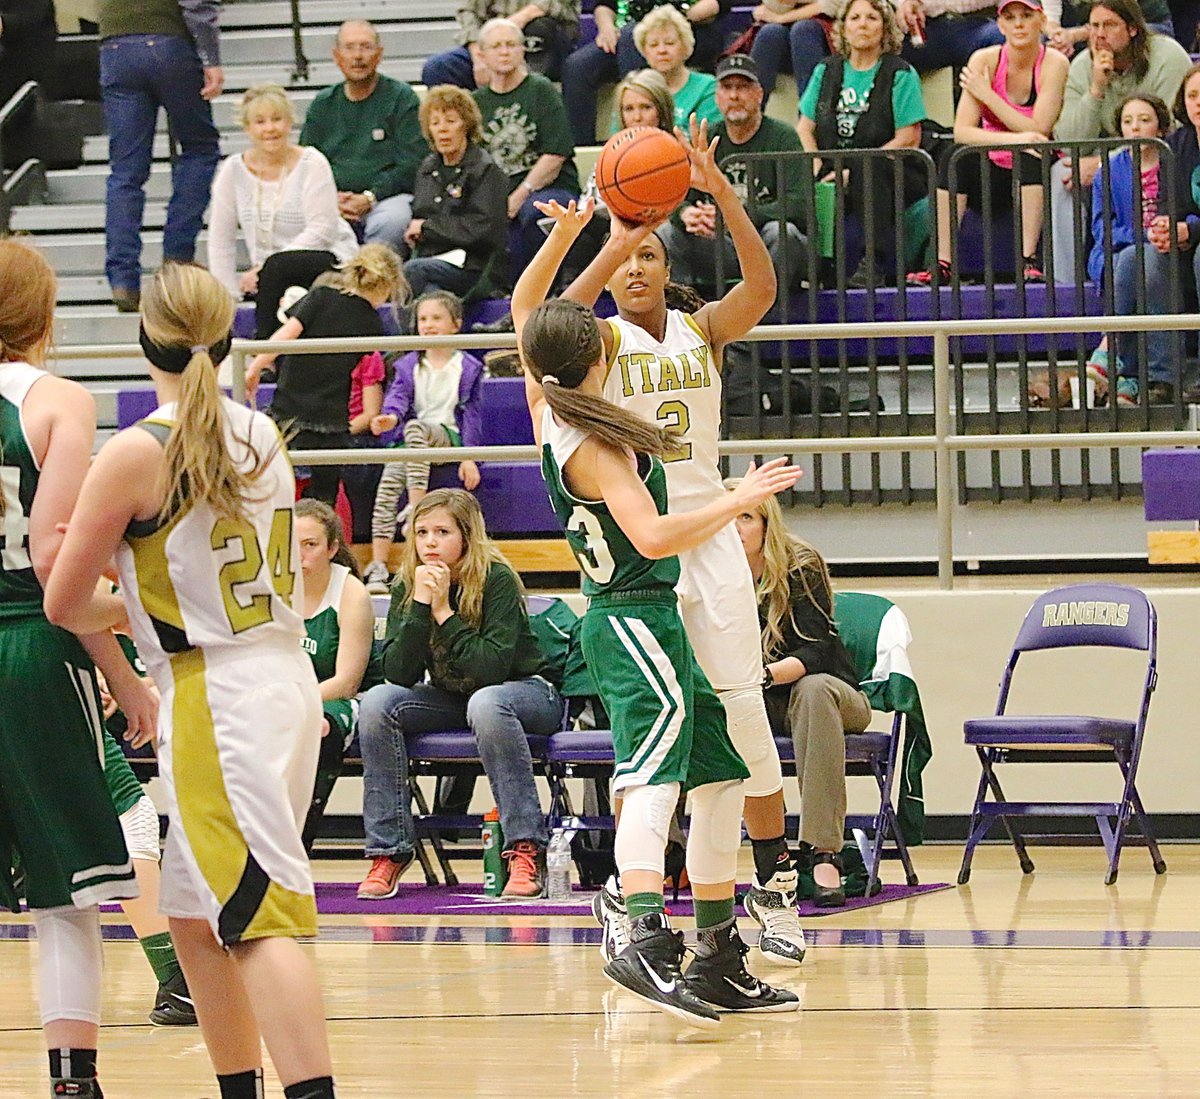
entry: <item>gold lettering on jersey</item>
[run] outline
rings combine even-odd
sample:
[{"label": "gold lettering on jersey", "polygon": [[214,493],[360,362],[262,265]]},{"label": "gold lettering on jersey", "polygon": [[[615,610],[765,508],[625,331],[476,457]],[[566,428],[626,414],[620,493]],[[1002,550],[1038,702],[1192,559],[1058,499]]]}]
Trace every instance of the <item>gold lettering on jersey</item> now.
[{"label": "gold lettering on jersey", "polygon": [[634,352],[618,355],[616,362],[621,374],[623,397],[630,398],[639,393],[645,395],[711,387],[711,354],[706,344],[699,345],[673,357],[645,352]]},{"label": "gold lettering on jersey", "polygon": [[[658,391],[675,391],[682,388],[679,372],[673,360],[668,357],[660,356],[660,379],[658,387]],[[686,372],[687,366],[687,355],[680,355],[678,359]]]}]

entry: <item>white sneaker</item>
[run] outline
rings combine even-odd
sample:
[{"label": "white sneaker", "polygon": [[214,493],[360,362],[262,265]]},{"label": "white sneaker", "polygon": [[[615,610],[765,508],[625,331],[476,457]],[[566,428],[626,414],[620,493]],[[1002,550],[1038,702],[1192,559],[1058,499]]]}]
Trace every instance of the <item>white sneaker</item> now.
[{"label": "white sneaker", "polygon": [[389,575],[387,565],[383,562],[373,561],[364,571],[363,580],[368,592],[372,594],[386,594],[389,590]]},{"label": "white sneaker", "polygon": [[617,877],[613,874],[592,900],[592,910],[595,918],[604,930],[600,950],[605,961],[610,962],[627,948],[631,941],[631,924]]},{"label": "white sneaker", "polygon": [[778,872],[764,885],[760,885],[756,876],[744,902],[747,913],[761,926],[759,949],[766,959],[782,964],[801,965],[806,952],[806,943],[800,926],[796,904],[797,870]]}]

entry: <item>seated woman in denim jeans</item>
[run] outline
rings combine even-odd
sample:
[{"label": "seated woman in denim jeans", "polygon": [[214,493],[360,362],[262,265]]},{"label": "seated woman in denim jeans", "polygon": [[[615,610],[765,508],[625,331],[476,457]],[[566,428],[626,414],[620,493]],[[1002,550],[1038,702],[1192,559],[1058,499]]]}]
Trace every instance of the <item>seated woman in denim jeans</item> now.
[{"label": "seated woman in denim jeans", "polygon": [[505,896],[539,896],[544,889],[547,828],[535,785],[527,735],[546,735],[558,729],[564,707],[557,688],[542,676],[543,659],[529,625],[521,582],[487,535],[476,497],[459,488],[431,491],[415,509],[401,570],[393,585],[382,659],[386,683],[371,689],[361,698],[359,732],[364,771],[364,817],[367,855],[374,862],[357,895],[363,899],[386,899],[396,893],[400,876],[414,859],[414,830],[411,816],[406,735],[469,726],[475,733],[481,758],[499,808],[510,872]]}]

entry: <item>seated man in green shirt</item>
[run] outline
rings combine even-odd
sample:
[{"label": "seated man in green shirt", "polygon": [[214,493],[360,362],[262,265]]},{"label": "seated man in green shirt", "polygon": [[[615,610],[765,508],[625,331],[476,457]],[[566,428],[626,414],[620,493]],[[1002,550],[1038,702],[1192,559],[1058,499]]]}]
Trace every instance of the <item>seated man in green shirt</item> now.
[{"label": "seated man in green shirt", "polygon": [[411,202],[416,170],[429,151],[418,122],[418,97],[409,85],[377,72],[384,51],[376,29],[368,22],[352,20],[341,25],[331,54],[346,80],[319,93],[310,106],[301,133],[300,144],[316,147],[331,164],[338,191],[339,211],[365,242],[385,242],[398,252],[404,251],[404,233],[411,219]]},{"label": "seated man in green shirt", "polygon": [[[791,126],[763,115],[763,91],[756,64],[748,55],[736,54],[722,60],[717,68],[717,105],[723,120],[709,131],[719,139],[716,156],[767,247],[775,267],[780,299],[799,285],[800,277],[808,270],[805,197],[811,190],[811,180],[805,180],[802,157],[784,158],[781,174],[774,158],[741,160],[747,154],[802,152],[801,140]],[[710,292],[723,293],[725,279],[740,277],[734,249],[727,233],[718,241],[715,205],[702,193],[693,189],[660,233],[669,253],[673,280]]]}]

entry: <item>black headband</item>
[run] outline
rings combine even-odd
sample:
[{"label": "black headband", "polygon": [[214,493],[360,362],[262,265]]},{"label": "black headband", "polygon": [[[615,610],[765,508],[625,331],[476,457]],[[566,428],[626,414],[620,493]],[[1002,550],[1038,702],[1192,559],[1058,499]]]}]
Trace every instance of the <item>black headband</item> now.
[{"label": "black headband", "polygon": [[179,346],[162,346],[153,342],[142,325],[139,329],[139,343],[146,357],[153,365],[167,373],[180,374],[186,369],[192,358],[197,352],[203,352],[209,355],[214,364],[218,364],[223,361],[230,351],[232,340],[232,331],[211,347],[203,345],[196,345],[190,348]]}]

